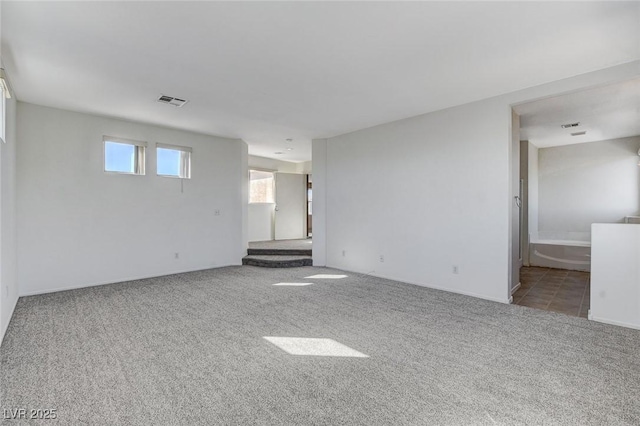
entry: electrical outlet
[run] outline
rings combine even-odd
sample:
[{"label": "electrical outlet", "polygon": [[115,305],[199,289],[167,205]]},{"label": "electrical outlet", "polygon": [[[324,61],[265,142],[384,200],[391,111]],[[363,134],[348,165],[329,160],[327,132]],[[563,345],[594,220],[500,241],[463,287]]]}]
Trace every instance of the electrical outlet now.
[{"label": "electrical outlet", "polygon": [[381,263],[384,263],[385,259],[384,261],[384,255],[380,255],[379,259]]},{"label": "electrical outlet", "polygon": [[179,259],[179,252],[175,252],[174,254],[174,258],[177,259]]},{"label": "electrical outlet", "polygon": [[342,250],[342,257],[346,257],[346,251],[344,250]]},{"label": "electrical outlet", "polygon": [[214,215],[216,216],[220,216],[220,211],[221,210],[217,209],[215,210],[214,211]]},{"label": "electrical outlet", "polygon": [[459,274],[459,269],[457,265],[453,265],[452,268],[452,273],[455,274]]}]

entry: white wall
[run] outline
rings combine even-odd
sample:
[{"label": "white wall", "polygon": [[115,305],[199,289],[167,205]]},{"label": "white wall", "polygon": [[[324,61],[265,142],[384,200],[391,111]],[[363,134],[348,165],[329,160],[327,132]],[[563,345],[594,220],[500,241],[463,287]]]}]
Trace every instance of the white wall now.
[{"label": "white wall", "polygon": [[16,244],[16,148],[17,144],[16,137],[16,107],[15,92],[14,96],[6,101],[6,143],[0,142],[0,343],[1,343],[9,323],[19,295],[17,275]]},{"label": "white wall", "polygon": [[590,308],[590,319],[597,321],[633,328],[640,329],[640,225],[632,224],[593,224],[592,229],[591,301]]},{"label": "white wall", "polygon": [[[610,82],[636,77],[640,70],[640,61],[620,66],[425,115],[386,124],[313,143],[314,191],[314,263],[321,264],[315,253],[326,253],[326,265],[505,302],[509,301],[510,225],[510,205],[512,198],[510,135],[511,105]],[[458,266],[459,274],[453,274],[453,265]]]},{"label": "white wall", "polygon": [[248,161],[249,169],[253,169],[271,171],[276,171],[288,173],[302,173],[299,169],[303,167],[304,163],[296,163],[263,157],[248,155]]},{"label": "white wall", "polygon": [[640,172],[638,152],[640,145],[640,137],[628,138],[539,149],[539,239],[581,240],[590,241],[591,223],[622,223],[625,216],[640,214]]},{"label": "white wall", "polygon": [[305,162],[297,163],[296,168],[296,172],[302,174],[312,174],[312,161],[307,161]]},{"label": "white wall", "polygon": [[[510,169],[510,110],[505,104],[490,100],[437,112],[328,139],[327,144],[326,192],[327,265],[506,302],[508,286],[509,235]],[[318,188],[318,166],[314,152],[314,186]],[[451,273],[455,264],[460,273]]]},{"label": "white wall", "polygon": [[248,205],[249,221],[248,226],[250,242],[257,241],[269,241],[274,239],[274,231],[273,227],[275,203],[252,203]]},{"label": "white wall", "polygon": [[[18,237],[18,278],[21,294],[32,294],[214,267],[240,264],[246,248],[247,146],[243,141],[202,135],[120,120],[60,110],[18,102],[18,173],[17,177]],[[108,174],[103,172],[103,135],[148,141],[146,176],[137,176]],[[155,176],[155,142],[192,146],[192,179],[183,181],[184,189],[181,193],[181,180]]]},{"label": "white wall", "polygon": [[327,152],[327,139],[313,139],[312,144],[313,180],[312,229],[313,238],[312,251],[313,266],[327,266],[327,248],[329,245],[327,239],[328,235],[327,228],[327,210],[328,194],[327,169],[328,165]]}]

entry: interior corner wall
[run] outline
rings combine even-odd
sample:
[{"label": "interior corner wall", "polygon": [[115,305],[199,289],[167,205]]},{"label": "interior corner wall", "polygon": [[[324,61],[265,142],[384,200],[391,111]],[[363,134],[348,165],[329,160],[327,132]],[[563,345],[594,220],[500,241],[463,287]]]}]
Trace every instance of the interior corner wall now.
[{"label": "interior corner wall", "polygon": [[[244,220],[243,214],[246,166],[243,141],[209,136],[127,121],[55,109],[18,102],[17,126],[19,139],[17,155],[18,278],[21,296],[223,266],[241,264]],[[147,141],[146,176],[105,173],[103,165],[103,135]],[[192,147],[192,178],[187,180],[156,176],[156,142]]]},{"label": "interior corner wall", "polygon": [[16,135],[16,104],[15,95],[11,99],[6,99],[6,143],[0,142],[0,343],[1,343],[10,321],[19,296],[16,250],[17,240],[16,223],[17,219],[16,214],[16,148],[17,144]]},{"label": "interior corner wall", "polygon": [[248,144],[242,140],[239,140],[238,148],[240,152],[240,177],[241,184],[240,197],[240,201],[242,208],[242,237],[240,249],[240,257],[246,256],[248,248],[250,230],[249,229],[249,179],[248,156]]},{"label": "interior corner wall", "polygon": [[327,191],[327,139],[313,139],[312,144],[313,182],[313,201],[312,205],[313,225],[313,238],[312,257],[314,266],[327,266],[327,204],[328,200]]},{"label": "interior corner wall", "polygon": [[511,159],[510,168],[511,172],[510,177],[511,199],[509,204],[511,218],[510,235],[509,240],[511,256],[511,260],[509,263],[509,283],[510,293],[514,292],[520,283],[520,269],[522,258],[520,239],[521,223],[520,225],[522,204],[518,205],[518,198],[521,204],[520,181],[520,118],[515,110],[511,109],[510,136],[510,147]]},{"label": "interior corner wall", "polygon": [[640,167],[638,167],[638,151],[640,147],[640,136],[539,149],[539,189],[540,193],[539,208],[539,239],[581,240],[591,241],[591,224],[596,223],[623,223],[625,216],[634,216],[640,214]]},{"label": "interior corner wall", "polygon": [[312,161],[307,161],[305,162],[297,163],[296,166],[297,173],[306,174],[312,174]]},{"label": "interior corner wall", "polygon": [[[502,102],[489,100],[432,113],[367,129],[328,139],[326,158],[326,235],[327,266],[369,274],[504,302],[508,301],[509,224],[510,174],[510,108]],[[317,186],[318,166],[314,144],[314,186]]]}]

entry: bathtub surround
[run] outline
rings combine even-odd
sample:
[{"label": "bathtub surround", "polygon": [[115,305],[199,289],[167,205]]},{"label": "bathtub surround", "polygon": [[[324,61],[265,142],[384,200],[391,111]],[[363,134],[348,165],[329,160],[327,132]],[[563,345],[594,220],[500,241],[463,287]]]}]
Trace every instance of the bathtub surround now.
[{"label": "bathtub surround", "polygon": [[589,272],[591,263],[591,241],[557,240],[538,240],[530,243],[529,261],[530,265],[567,270]]},{"label": "bathtub surround", "polygon": [[623,223],[625,216],[640,214],[640,167],[638,167],[638,151],[640,147],[640,136],[626,138],[539,149],[539,229],[537,240],[566,240],[591,241],[591,224],[596,223]]}]

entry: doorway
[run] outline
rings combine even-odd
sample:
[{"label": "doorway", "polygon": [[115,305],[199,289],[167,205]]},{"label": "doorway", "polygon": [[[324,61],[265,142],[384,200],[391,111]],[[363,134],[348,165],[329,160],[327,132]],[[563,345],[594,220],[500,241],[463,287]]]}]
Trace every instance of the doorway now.
[{"label": "doorway", "polygon": [[[513,108],[519,119],[520,178],[522,182],[521,248],[522,262],[519,285],[512,294],[514,304],[586,318],[590,315],[592,287],[590,272],[591,268],[591,230],[594,223],[624,223],[626,218],[640,211],[640,170],[638,163],[640,144],[640,123],[636,101],[640,98],[640,78],[610,85],[598,87],[521,104]],[[592,292],[598,294],[597,282]],[[512,268],[516,268],[518,263],[513,261]]]}]

